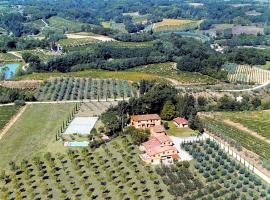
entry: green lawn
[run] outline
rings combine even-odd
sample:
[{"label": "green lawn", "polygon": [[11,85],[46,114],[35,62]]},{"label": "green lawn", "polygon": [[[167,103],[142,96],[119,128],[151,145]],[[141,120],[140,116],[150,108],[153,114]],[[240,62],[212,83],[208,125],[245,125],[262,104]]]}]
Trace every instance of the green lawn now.
[{"label": "green lawn", "polygon": [[21,116],[0,141],[0,167],[6,167],[10,161],[14,160],[18,160],[30,158],[37,154],[44,152],[63,152],[63,143],[55,141],[55,135],[60,127],[63,121],[67,119],[73,108],[74,104],[69,103],[67,104],[36,104],[28,105],[28,107],[25,111]]},{"label": "green lawn", "polygon": [[169,129],[167,130],[166,131],[167,134],[173,136],[182,137],[186,137],[191,136],[195,134],[194,131],[189,128],[177,128],[173,122],[174,121],[168,121],[168,123]]},{"label": "green lawn", "polygon": [[15,115],[17,113],[20,107],[18,106],[1,106],[0,109],[0,130],[7,124],[14,114]]}]

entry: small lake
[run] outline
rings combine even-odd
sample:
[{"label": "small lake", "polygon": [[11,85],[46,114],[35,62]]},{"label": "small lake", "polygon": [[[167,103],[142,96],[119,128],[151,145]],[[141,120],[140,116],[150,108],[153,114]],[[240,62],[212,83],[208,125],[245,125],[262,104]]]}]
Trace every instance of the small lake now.
[{"label": "small lake", "polygon": [[12,63],[8,64],[0,65],[0,72],[1,72],[3,67],[7,67],[8,69],[5,73],[5,79],[9,79],[12,78],[16,71],[16,69],[21,65],[18,63]]}]

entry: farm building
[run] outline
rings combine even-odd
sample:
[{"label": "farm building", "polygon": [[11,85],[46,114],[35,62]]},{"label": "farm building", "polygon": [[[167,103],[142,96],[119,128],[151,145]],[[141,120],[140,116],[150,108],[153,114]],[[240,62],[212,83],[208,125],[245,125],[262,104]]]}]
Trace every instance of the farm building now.
[{"label": "farm building", "polygon": [[141,144],[140,149],[143,152],[140,156],[142,160],[148,164],[161,164],[159,163],[169,164],[173,163],[174,159],[178,160],[179,158],[177,149],[172,145],[174,145],[170,137],[166,135],[166,133],[164,127],[160,125],[156,125],[158,126],[151,127],[150,130],[151,135],[148,141]]},{"label": "farm building", "polygon": [[176,127],[180,128],[184,128],[188,127],[188,120],[184,118],[178,117],[174,119],[173,120],[173,121],[176,126]]},{"label": "farm building", "polygon": [[135,127],[136,128],[141,128],[143,129],[153,127],[159,125],[161,125],[161,118],[156,114],[147,114],[145,115],[135,115],[131,116],[131,125]]}]

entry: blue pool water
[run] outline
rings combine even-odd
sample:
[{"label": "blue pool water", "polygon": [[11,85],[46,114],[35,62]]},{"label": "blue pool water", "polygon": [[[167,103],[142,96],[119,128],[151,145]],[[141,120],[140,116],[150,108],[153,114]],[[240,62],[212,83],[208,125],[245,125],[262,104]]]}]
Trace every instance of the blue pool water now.
[{"label": "blue pool water", "polygon": [[15,73],[17,68],[21,65],[17,63],[11,63],[13,64],[9,64],[1,65],[0,67],[0,71],[1,71],[3,67],[8,67],[8,71],[6,71],[5,75],[5,79],[9,79],[12,78]]}]

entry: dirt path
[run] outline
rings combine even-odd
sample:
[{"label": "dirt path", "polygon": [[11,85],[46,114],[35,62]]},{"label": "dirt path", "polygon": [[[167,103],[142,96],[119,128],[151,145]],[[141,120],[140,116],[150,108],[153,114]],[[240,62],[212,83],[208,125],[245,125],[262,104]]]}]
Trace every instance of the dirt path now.
[{"label": "dirt path", "polygon": [[255,137],[268,143],[269,144],[270,144],[270,140],[269,140],[262,136],[258,133],[254,131],[251,130],[243,125],[239,123],[234,122],[228,119],[224,119],[223,122],[231,126],[235,127],[240,130],[246,132]]},{"label": "dirt path", "polygon": [[20,117],[26,109],[27,108],[27,104],[26,106],[22,107],[16,115],[12,117],[12,118],[8,123],[0,132],[0,141],[12,126]]}]

